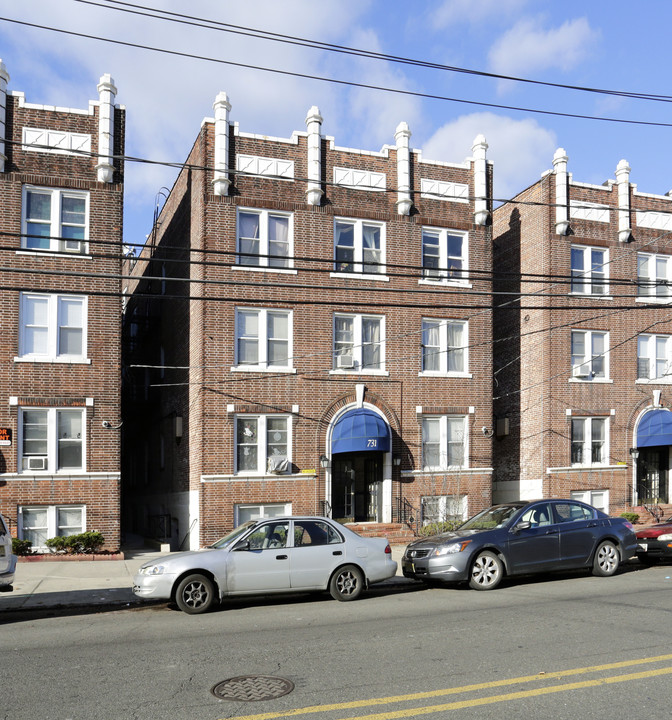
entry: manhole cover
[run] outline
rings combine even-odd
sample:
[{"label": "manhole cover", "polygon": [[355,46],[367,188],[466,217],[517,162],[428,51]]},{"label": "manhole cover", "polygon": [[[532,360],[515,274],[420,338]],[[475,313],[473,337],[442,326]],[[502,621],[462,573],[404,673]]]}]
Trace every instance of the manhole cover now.
[{"label": "manhole cover", "polygon": [[214,686],[211,691],[218,699],[250,702],[267,700],[281,697],[289,693],[294,689],[294,685],[291,681],[281,677],[265,676],[238,676],[221,682]]}]

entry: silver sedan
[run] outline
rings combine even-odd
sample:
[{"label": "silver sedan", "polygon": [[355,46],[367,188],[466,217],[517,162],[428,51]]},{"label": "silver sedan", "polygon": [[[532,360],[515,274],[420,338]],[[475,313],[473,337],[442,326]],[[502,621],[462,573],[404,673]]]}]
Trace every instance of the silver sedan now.
[{"label": "silver sedan", "polygon": [[323,517],[283,517],[246,522],[210,547],[200,550],[172,554],[144,564],[134,578],[133,593],[142,598],[173,600],[185,613],[194,614],[205,612],[225,597],[257,594],[320,591],[328,590],[337,601],[355,600],[366,586],[394,577],[398,565],[392,558],[389,543],[385,538],[365,538],[334,521]]}]

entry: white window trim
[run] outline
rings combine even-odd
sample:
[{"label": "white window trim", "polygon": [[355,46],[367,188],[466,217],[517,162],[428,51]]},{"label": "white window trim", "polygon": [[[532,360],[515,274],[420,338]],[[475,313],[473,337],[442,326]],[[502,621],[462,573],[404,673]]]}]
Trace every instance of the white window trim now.
[{"label": "white window trim", "polygon": [[267,508],[271,507],[276,508],[283,508],[282,516],[292,516],[292,502],[282,503],[265,502],[261,503],[236,503],[234,506],[234,527],[238,527],[241,523],[240,516],[240,510],[255,508],[260,508],[260,512],[259,519],[264,520],[272,520],[275,516],[270,516],[265,514]]},{"label": "white window trim", "polygon": [[[440,343],[439,348],[441,369],[437,371],[429,370],[422,370],[418,373],[419,377],[456,377],[468,379],[474,377],[469,371],[469,326],[468,321],[453,319],[422,318],[422,322],[428,321],[440,323],[439,334],[440,332]],[[458,324],[463,326],[463,343],[462,347],[464,359],[464,371],[447,371],[448,345],[447,339],[448,335],[448,324]],[[424,352],[422,348],[421,363],[423,362]],[[424,334],[424,326],[422,331]]]},{"label": "white window trim", "polygon": [[[444,415],[425,415],[421,416],[420,439],[422,471],[427,472],[433,472],[449,470],[461,470],[469,468],[469,449],[470,445],[469,428],[467,420],[468,415],[450,414]],[[439,446],[440,458],[448,459],[448,419],[461,419],[463,423],[463,465],[454,465],[442,464],[438,466],[426,466],[424,456],[424,427],[425,421],[432,419],[439,419],[440,423],[439,428]]]},{"label": "white window trim", "polygon": [[[672,335],[649,333],[641,333],[637,339],[637,363],[639,364],[640,358],[639,351],[640,339],[646,338],[649,349],[654,351],[648,354],[646,359],[649,361],[649,370],[653,364],[655,372],[655,364],[656,360],[655,349],[657,339],[664,339],[666,342],[666,353],[667,365],[669,372],[661,377],[655,377],[643,378],[637,377],[636,384],[659,384],[663,385],[672,384]],[[637,368],[637,376],[639,376],[639,368]]]},{"label": "white window trim", "polygon": [[[65,503],[57,505],[40,505],[28,504],[19,506],[17,515],[18,535],[20,539],[25,539],[24,533],[23,514],[26,510],[47,510],[47,539],[57,537],[58,525],[58,510],[63,509],[78,509],[82,511],[82,533],[87,532],[87,519],[86,514],[87,506],[83,504],[72,504]],[[44,550],[48,546],[44,545],[42,546],[32,546],[34,550]]]},{"label": "white window trim", "polygon": [[[281,308],[271,309],[252,307],[236,307],[234,320],[235,324],[234,337],[234,366],[229,369],[233,372],[260,372],[297,373],[293,366],[293,311]],[[250,364],[241,364],[238,356],[239,326],[239,316],[240,312],[258,312],[258,321],[259,333],[258,338],[259,348],[258,363],[254,365]],[[268,314],[286,314],[288,318],[288,352],[287,365],[268,365]]]},{"label": "white window trim", "polygon": [[[89,250],[88,246],[90,226],[90,192],[67,188],[44,187],[31,185],[23,185],[22,190],[21,225],[21,252],[39,254],[47,252],[72,257],[84,257],[88,255]],[[29,191],[51,194],[50,249],[27,248],[27,210],[28,206],[27,197]],[[60,214],[61,204],[60,200],[63,195],[68,195],[85,199],[85,213],[84,238],[81,242],[82,246],[81,252],[72,252],[64,250],[60,245],[62,240],[60,236],[61,223]]]},{"label": "white window trim", "polygon": [[[14,358],[14,362],[54,362],[68,364],[90,364],[91,360],[87,358],[88,350],[88,297],[80,295],[56,294],[48,294],[28,292],[20,292],[19,355]],[[24,353],[26,343],[25,334],[25,304],[27,298],[46,298],[48,302],[48,320],[47,324],[49,352],[44,355]],[[58,354],[58,344],[60,309],[62,299],[71,300],[81,300],[83,321],[82,330],[82,355],[76,355]]]},{"label": "white window trim", "polygon": [[[287,460],[291,470],[292,464],[293,424],[293,418],[292,414],[274,413],[263,414],[255,413],[241,413],[235,415],[233,419],[234,425],[234,475],[239,476],[245,476],[256,477],[270,475],[267,471],[267,419],[272,418],[282,418],[287,420]],[[237,465],[238,461],[238,439],[237,432],[238,422],[242,419],[257,419],[257,470],[240,470]],[[292,473],[282,473],[283,477]]]},{"label": "white window trim", "polygon": [[[572,245],[570,252],[570,295],[612,300],[613,299],[609,294],[609,268],[610,262],[608,249],[596,246],[580,245]],[[572,267],[571,254],[574,250],[583,252],[583,263],[584,269],[582,275],[584,288],[588,288],[581,291],[573,290],[571,286],[575,283],[574,274],[574,268]],[[604,270],[604,278],[602,282],[598,282],[593,279],[592,268],[591,255],[593,251],[604,252],[602,267]],[[600,284],[604,285],[605,291],[602,293],[596,293],[592,292],[592,288]]]},{"label": "white window trim", "polygon": [[[636,302],[648,304],[657,304],[666,305],[672,303],[672,255],[668,255],[661,253],[653,253],[637,252],[637,282],[639,283],[640,277],[639,272],[640,258],[647,257],[650,269],[653,262],[654,270],[657,258],[665,258],[666,262],[666,276],[665,280],[669,283],[669,295],[665,296],[657,296],[655,293],[655,284],[645,289],[654,294],[641,294],[638,286],[637,291]],[[645,279],[654,283],[656,279],[654,271],[653,278],[650,272]]]},{"label": "white window trim", "polygon": [[[390,375],[386,369],[386,315],[358,314],[335,312],[333,316],[332,323],[332,368],[329,374],[348,374],[387,376]],[[336,317],[346,317],[354,320],[353,333],[354,337],[353,351],[354,365],[352,369],[346,368],[336,368],[336,352],[335,348],[336,328]],[[381,368],[362,368],[363,353],[362,324],[363,319],[380,319],[380,338]]]},{"label": "white window trim", "polygon": [[[342,217],[335,217],[333,227],[333,260],[334,270],[329,274],[333,278],[354,277],[387,282],[391,281],[386,274],[386,223],[380,221]],[[350,272],[344,272],[336,270],[336,226],[338,222],[353,225],[354,229],[354,270]],[[363,273],[363,228],[365,224],[380,228],[380,240],[381,268],[379,273]]]},{"label": "white window trim", "polygon": [[[435,285],[446,285],[470,288],[472,287],[469,277],[469,232],[457,230],[450,228],[446,228],[427,226],[421,227],[421,250],[422,276],[418,281],[419,284]],[[439,257],[440,273],[447,273],[448,269],[447,240],[448,235],[455,235],[463,237],[462,250],[462,268],[460,272],[463,274],[463,278],[455,279],[448,277],[439,277],[437,278],[425,277],[424,258],[424,245],[422,237],[425,231],[439,233]]]},{"label": "white window trim", "polygon": [[[598,490],[582,490],[570,491],[570,499],[580,501],[590,505],[608,514],[609,512],[609,489],[600,489]],[[600,508],[593,503],[593,496],[598,494],[604,495],[605,502],[604,503],[604,507]]]},{"label": "white window trim", "polygon": [[[421,506],[423,509],[423,523],[427,524],[435,522],[442,522],[442,520],[427,520],[424,515],[424,501],[428,499],[434,500],[438,500],[439,510],[440,515],[444,518],[443,523],[448,516],[461,518],[464,520],[468,519],[468,494],[461,494],[456,497],[451,495],[423,495],[421,498]],[[448,513],[449,506],[452,502],[458,511],[457,513]]]},{"label": "white window trim", "polygon": [[[571,370],[569,382],[590,383],[614,383],[610,376],[610,364],[609,360],[610,354],[610,337],[608,331],[586,330],[572,329],[570,333],[570,358]],[[601,356],[604,360],[604,368],[605,372],[604,377],[596,377],[592,375],[592,369],[587,376],[576,376],[575,373],[578,369],[588,365],[592,367],[592,351],[591,353],[593,335],[603,335],[605,351]],[[576,364],[571,363],[571,336],[575,333],[580,333],[584,335],[584,353],[582,361]]]},{"label": "white window trim", "polygon": [[[602,468],[609,465],[610,451],[610,418],[606,416],[571,416],[569,425],[570,431],[570,467],[575,468]],[[573,442],[572,437],[572,425],[574,421],[580,421],[584,423],[583,455],[592,458],[592,421],[599,420],[604,421],[605,434],[602,454],[603,462],[595,463],[590,462],[586,463],[571,463],[571,450]]]},{"label": "white window trim", "polygon": [[[27,406],[19,408],[18,419],[18,437],[17,449],[18,457],[17,470],[20,475],[70,475],[86,473],[87,445],[87,414],[85,408],[75,407],[38,407]],[[47,411],[47,470],[23,469],[23,413],[30,410]],[[82,466],[78,468],[57,469],[58,447],[58,411],[77,411],[81,413],[82,421]]]},{"label": "white window trim", "polygon": [[[294,270],[294,233],[293,222],[294,216],[292,212],[255,208],[244,207],[238,206],[236,216],[236,263],[233,268],[255,271],[284,273],[289,274],[297,274]],[[288,267],[275,267],[270,265],[268,224],[269,216],[288,218]],[[259,245],[258,264],[252,265],[241,263],[240,234],[240,213],[256,214],[260,217],[259,234]]]}]

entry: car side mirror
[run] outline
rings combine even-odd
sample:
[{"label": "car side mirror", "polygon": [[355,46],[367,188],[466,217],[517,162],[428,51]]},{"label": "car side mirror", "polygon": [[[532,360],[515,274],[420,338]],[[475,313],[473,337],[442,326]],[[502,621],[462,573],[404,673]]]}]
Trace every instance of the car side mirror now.
[{"label": "car side mirror", "polygon": [[249,540],[245,540],[238,543],[233,549],[235,551],[246,551],[251,549],[250,542]]},{"label": "car side mirror", "polygon": [[517,533],[523,530],[529,529],[532,525],[530,521],[522,521],[515,525],[514,529],[513,527],[513,533]]}]

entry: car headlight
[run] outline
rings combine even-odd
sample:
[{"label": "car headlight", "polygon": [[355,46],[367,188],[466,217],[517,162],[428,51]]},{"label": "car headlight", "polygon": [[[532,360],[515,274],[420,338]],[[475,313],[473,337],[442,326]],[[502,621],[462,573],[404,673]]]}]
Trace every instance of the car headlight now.
[{"label": "car headlight", "polygon": [[451,554],[455,554],[464,551],[466,547],[470,544],[471,540],[465,540],[452,543],[448,545],[437,547],[433,555],[440,556]]},{"label": "car headlight", "polygon": [[667,533],[659,536],[657,539],[662,542],[667,542],[672,541],[672,533]]},{"label": "car headlight", "polygon": [[141,567],[138,573],[145,575],[159,575],[164,574],[165,566],[161,565],[148,565],[150,566]]}]

